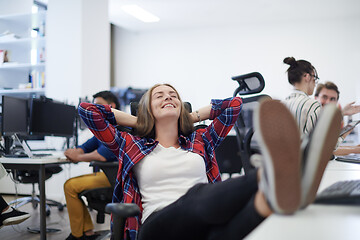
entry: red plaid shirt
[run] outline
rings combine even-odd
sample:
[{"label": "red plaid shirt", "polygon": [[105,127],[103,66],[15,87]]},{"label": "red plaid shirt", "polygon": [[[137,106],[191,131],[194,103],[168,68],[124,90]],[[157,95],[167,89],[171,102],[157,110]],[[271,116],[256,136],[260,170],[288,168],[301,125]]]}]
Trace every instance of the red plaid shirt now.
[{"label": "red plaid shirt", "polygon": [[[87,103],[81,103],[79,107],[79,113],[81,117],[95,136],[117,156],[119,160],[119,168],[113,196],[113,202],[136,203],[142,211],[141,197],[135,175],[132,170],[133,166],[149,153],[157,146],[158,142],[153,139],[134,136],[126,132],[119,131],[115,128],[116,122],[114,115],[111,111],[110,105],[105,106]],[[206,168],[206,172],[209,183],[213,183],[221,180],[218,166],[215,156],[215,150],[227,135],[235,123],[241,110],[242,104],[241,98],[237,97],[223,100],[211,100],[212,107],[210,115],[211,124],[206,129],[199,129],[195,131],[188,136],[179,136],[179,143],[182,149],[196,153],[202,156],[205,162]],[[130,232],[131,239],[135,239],[139,227],[141,222],[141,216],[127,219],[125,230]]]}]

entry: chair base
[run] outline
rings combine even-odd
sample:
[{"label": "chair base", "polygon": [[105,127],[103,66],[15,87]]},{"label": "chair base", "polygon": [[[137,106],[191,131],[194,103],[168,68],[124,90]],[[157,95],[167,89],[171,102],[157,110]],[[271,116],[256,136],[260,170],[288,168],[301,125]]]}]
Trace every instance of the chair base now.
[{"label": "chair base", "polygon": [[[36,209],[39,203],[40,203],[40,199],[37,197],[33,197],[29,196],[31,197],[25,197],[14,200],[8,203],[9,206],[13,206],[17,208],[22,206],[28,203],[32,203],[33,208]],[[49,216],[50,214],[50,206],[56,206],[60,212],[64,210],[64,205],[59,202],[53,200],[47,199],[46,200],[46,216]]]},{"label": "chair base", "polygon": [[[31,227],[27,227],[27,231],[31,233],[38,234],[40,233],[40,227],[36,227],[32,228]],[[46,233],[53,233],[61,231],[61,229],[50,228],[46,228]]]}]

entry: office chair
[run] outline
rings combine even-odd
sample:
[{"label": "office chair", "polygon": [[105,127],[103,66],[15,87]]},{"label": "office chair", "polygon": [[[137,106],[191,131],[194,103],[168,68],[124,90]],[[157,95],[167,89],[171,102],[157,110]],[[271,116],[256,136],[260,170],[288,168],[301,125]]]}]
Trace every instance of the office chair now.
[{"label": "office chair", "polygon": [[217,148],[215,151],[216,157],[216,158],[220,171],[221,174],[225,174],[223,173],[229,174],[230,179],[232,175],[236,174],[240,174],[242,169],[242,165],[239,147],[237,140],[237,137],[234,135],[228,135],[223,141]]},{"label": "office chair", "polygon": [[[9,205],[16,205],[16,207],[19,207],[24,205],[30,202],[35,210],[40,202],[40,199],[36,196],[35,191],[35,183],[39,183],[39,175],[38,171],[34,170],[12,170],[13,178],[17,181],[21,183],[28,184],[28,183],[32,184],[32,196],[28,197],[19,198],[13,201],[9,202]],[[46,215],[49,216],[51,212],[50,211],[50,206],[55,206],[57,207],[59,211],[63,211],[64,207],[65,206],[61,203],[53,200],[47,199],[46,200]],[[58,173],[62,171],[62,168],[59,166],[54,166],[50,167],[46,167],[45,170],[45,180],[49,179],[52,175]]]},{"label": "office chair", "polygon": [[107,204],[112,202],[112,198],[113,190],[115,185],[116,177],[118,169],[118,162],[109,162],[91,161],[90,166],[101,169],[107,177],[112,187],[106,187],[89,189],[82,192],[78,194],[79,198],[85,197],[87,199],[88,207],[97,211],[97,215],[96,222],[99,223],[104,223],[105,217],[105,207]]},{"label": "office chair", "polygon": [[255,168],[250,161],[251,155],[256,153],[260,153],[259,148],[255,139],[253,139],[254,130],[253,123],[253,114],[254,110],[258,107],[259,101],[267,99],[271,99],[271,97],[265,94],[261,94],[253,96],[247,97],[243,97],[252,94],[258,94],[263,90],[265,86],[265,82],[263,76],[257,72],[246,74],[231,78],[239,83],[239,87],[235,90],[233,95],[234,97],[238,95],[242,97],[243,103],[241,112],[234,126],[234,129],[236,133],[236,137],[240,153],[240,157],[245,174],[249,173],[251,171]]}]

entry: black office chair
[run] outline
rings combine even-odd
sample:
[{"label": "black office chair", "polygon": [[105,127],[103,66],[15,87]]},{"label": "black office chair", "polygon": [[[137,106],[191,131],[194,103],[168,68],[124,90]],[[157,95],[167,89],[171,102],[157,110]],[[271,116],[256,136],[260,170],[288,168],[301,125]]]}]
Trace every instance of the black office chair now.
[{"label": "black office chair", "polygon": [[219,166],[220,173],[223,174],[225,173],[228,174],[231,179],[232,175],[240,174],[242,170],[242,164],[239,146],[237,141],[237,137],[234,135],[228,135],[218,147],[215,151],[217,162]]},{"label": "black office chair", "polygon": [[[40,200],[38,196],[36,196],[35,189],[35,184],[39,182],[39,172],[35,170],[13,170],[12,172],[14,180],[18,181],[19,183],[28,184],[32,184],[32,196],[28,197],[19,198],[13,201],[9,202],[9,205],[16,205],[16,207],[19,207],[24,205],[30,202],[35,210],[40,202]],[[46,215],[49,216],[51,212],[50,211],[50,206],[54,206],[58,208],[59,211],[63,211],[64,207],[65,206],[61,203],[53,200],[47,199],[46,200]],[[62,168],[59,166],[53,166],[49,167],[45,167],[45,180],[49,179],[53,174],[56,174],[62,171]]]},{"label": "black office chair", "polygon": [[[253,114],[254,110],[258,107],[259,101],[267,99],[271,99],[271,97],[267,95],[263,94],[259,94],[265,87],[265,82],[263,76],[257,72],[246,74],[231,78],[239,83],[239,87],[235,90],[233,95],[234,97],[238,95],[242,97],[243,103],[241,112],[234,126],[234,127],[239,148],[242,165],[246,174],[253,170],[255,167],[251,164],[250,159],[252,155],[256,153],[260,153],[258,144],[255,139],[253,139],[254,130],[253,123]],[[253,96],[247,97],[243,97],[249,95]],[[259,95],[252,95],[253,94],[257,94]]]},{"label": "black office chair", "polygon": [[109,162],[91,161],[90,166],[101,169],[107,177],[112,187],[95,188],[83,191],[78,195],[80,199],[83,197],[87,198],[88,208],[97,210],[97,215],[96,222],[102,224],[100,223],[104,223],[105,217],[105,207],[107,204],[112,202],[112,198],[113,190],[115,185],[116,177],[118,169],[118,162]]}]

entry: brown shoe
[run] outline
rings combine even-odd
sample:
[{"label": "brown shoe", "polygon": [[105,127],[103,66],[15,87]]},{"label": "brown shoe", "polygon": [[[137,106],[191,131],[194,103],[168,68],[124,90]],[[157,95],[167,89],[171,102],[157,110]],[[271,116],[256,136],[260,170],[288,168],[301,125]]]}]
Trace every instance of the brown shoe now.
[{"label": "brown shoe", "polygon": [[274,212],[282,214],[290,214],[294,212],[299,208],[301,196],[300,181],[300,135],[297,124],[293,116],[287,108],[279,101],[273,100],[261,102],[255,113],[255,117],[254,121],[256,138],[260,146],[263,157],[262,168],[262,174],[259,185],[259,189],[264,193],[271,208]]}]

